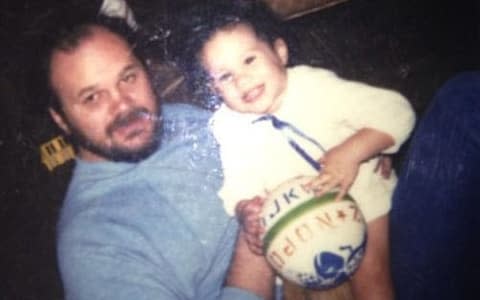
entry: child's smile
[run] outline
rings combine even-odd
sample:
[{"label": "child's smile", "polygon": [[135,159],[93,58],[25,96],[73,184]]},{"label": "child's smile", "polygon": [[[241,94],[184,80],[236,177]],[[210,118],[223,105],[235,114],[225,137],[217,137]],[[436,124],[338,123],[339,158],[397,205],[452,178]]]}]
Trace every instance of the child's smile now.
[{"label": "child's smile", "polygon": [[257,86],[256,86],[245,93],[244,94],[242,98],[244,102],[251,103],[255,102],[258,99],[263,95],[265,88],[265,84],[261,84]]}]

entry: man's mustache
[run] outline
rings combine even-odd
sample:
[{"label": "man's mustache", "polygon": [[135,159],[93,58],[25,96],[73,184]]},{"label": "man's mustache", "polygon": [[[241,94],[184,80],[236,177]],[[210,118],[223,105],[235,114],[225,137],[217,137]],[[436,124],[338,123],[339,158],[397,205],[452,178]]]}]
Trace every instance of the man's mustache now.
[{"label": "man's mustache", "polygon": [[114,131],[122,127],[127,126],[131,123],[139,119],[148,119],[158,121],[159,117],[155,115],[149,111],[145,108],[136,108],[126,112],[118,115],[111,123],[107,128],[107,134],[111,135]]}]

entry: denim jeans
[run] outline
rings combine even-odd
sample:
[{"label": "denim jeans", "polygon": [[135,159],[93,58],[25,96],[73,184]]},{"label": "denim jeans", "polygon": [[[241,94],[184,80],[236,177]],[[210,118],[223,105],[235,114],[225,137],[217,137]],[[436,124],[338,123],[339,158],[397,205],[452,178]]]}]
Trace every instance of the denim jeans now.
[{"label": "denim jeans", "polygon": [[409,151],[399,175],[399,180],[393,199],[390,228],[392,271],[397,300],[440,299],[480,299],[480,72],[461,73],[446,83],[438,92],[426,113],[419,123],[412,138]]}]

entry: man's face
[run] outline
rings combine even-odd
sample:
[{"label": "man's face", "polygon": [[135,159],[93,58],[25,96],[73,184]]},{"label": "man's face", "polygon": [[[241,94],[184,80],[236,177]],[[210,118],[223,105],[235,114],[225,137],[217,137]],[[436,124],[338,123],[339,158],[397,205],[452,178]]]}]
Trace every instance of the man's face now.
[{"label": "man's face", "polygon": [[79,148],[79,156],[83,159],[91,161],[104,160],[138,160],[150,154],[157,147],[158,111],[155,95],[151,87],[147,73],[140,62],[135,58],[128,45],[122,38],[100,27],[93,27],[91,35],[82,39],[77,47],[70,51],[57,51],[53,54],[50,66],[51,74],[50,78],[52,86],[60,99],[63,114],[50,109],[51,114],[55,121],[67,134],[71,134],[78,144]]}]

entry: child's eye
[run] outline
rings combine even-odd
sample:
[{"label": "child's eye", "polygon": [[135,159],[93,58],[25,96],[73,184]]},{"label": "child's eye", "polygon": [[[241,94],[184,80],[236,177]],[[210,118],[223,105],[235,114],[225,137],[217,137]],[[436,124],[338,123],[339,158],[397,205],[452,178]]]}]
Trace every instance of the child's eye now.
[{"label": "child's eye", "polygon": [[216,79],[220,82],[226,82],[230,80],[231,80],[232,76],[232,74],[230,73],[226,73],[221,75]]},{"label": "child's eye", "polygon": [[250,64],[255,61],[256,57],[254,56],[250,56],[246,58],[244,62],[246,64]]}]

